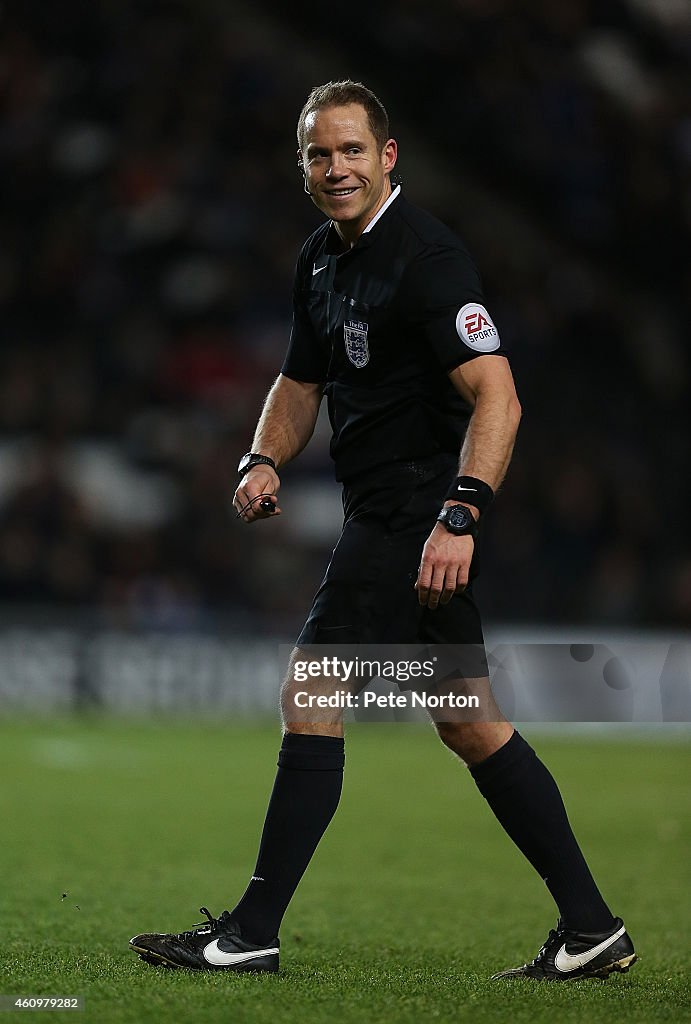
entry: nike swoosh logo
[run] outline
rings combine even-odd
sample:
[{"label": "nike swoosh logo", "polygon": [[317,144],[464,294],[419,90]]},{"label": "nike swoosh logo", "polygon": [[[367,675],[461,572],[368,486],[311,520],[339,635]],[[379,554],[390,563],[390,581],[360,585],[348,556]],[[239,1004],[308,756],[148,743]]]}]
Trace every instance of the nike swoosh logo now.
[{"label": "nike swoosh logo", "polygon": [[611,945],[626,932],[625,926],[622,926],[616,933],[594,947],[579,954],[573,955],[567,953],[565,943],[560,949],[555,957],[555,966],[561,973],[568,973],[586,965]]},{"label": "nike swoosh logo", "polygon": [[458,491],[463,491],[476,492],[477,490],[478,489],[472,488],[463,487],[459,485],[457,488]]},{"label": "nike swoosh logo", "polygon": [[221,950],[218,946],[218,940],[214,940],[205,947],[203,951],[204,958],[211,964],[217,966],[230,966],[242,963],[257,958],[278,954],[279,948],[272,948],[260,950],[234,953]]},{"label": "nike swoosh logo", "polygon": [[325,269],[326,269],[326,265],[324,265],[318,268],[315,266],[313,267],[312,276],[314,276],[319,273]]}]

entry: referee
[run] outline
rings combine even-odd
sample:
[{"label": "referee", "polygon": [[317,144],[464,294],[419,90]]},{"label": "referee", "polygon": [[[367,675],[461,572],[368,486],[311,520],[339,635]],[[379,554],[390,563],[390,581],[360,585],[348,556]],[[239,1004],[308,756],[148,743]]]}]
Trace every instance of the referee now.
[{"label": "referee", "polygon": [[[483,652],[482,623],[471,590],[476,571],[475,542],[481,518],[506,474],[520,417],[512,374],[496,328],[486,308],[478,271],[461,240],[434,218],[408,201],[390,179],[398,157],[385,109],[376,96],[360,83],[342,80],[313,89],[298,120],[298,161],[307,194],[327,219],[303,245],[295,274],[292,333],[283,367],[268,396],[249,453],[242,458],[234,506],[246,524],[278,516],[279,469],[302,451],[312,435],[323,395],[328,400],[336,478],[343,483],[344,528],[296,645],[295,658],[314,644],[410,643],[455,644]],[[180,934],[139,934],[129,944],[148,963],[207,970],[277,971],[279,962],[279,929],[284,912],[339,802],[344,764],[342,709],[320,710],[317,721],[305,722],[296,709],[296,684],[290,675],[282,690],[284,735],[255,871],[237,907],[214,918],[205,907],[206,922]],[[544,880],[559,909],[559,920],[532,962],[494,976],[561,980],[625,972],[637,957],[621,919],[614,917],[600,894],[572,832],[556,783],[530,746],[493,706],[493,721],[435,721],[441,741],[462,760],[503,828]],[[332,680],[310,679],[315,688],[328,693]]]}]

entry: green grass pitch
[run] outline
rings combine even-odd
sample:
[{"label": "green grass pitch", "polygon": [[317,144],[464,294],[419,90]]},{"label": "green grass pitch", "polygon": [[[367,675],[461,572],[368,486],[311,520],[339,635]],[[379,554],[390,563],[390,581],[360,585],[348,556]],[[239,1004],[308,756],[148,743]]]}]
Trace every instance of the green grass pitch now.
[{"label": "green grass pitch", "polygon": [[688,744],[645,738],[542,738],[524,730],[557,777],[581,843],[613,909],[624,916],[642,959],[626,977],[558,985],[489,981],[490,973],[534,955],[557,917],[545,888],[502,833],[468,776],[425,728],[359,724],[349,730],[344,800],[283,923],[281,974],[260,977],[166,971],[146,966],[127,950],[128,937],[141,930],[180,930],[200,920],[201,904],[218,914],[242,892],[252,868],[279,742],[277,726],[182,722],[132,723],[96,719],[0,723],[0,877],[2,881],[0,995],[82,995],[87,1008],[76,1019],[105,1024],[112,1022],[288,1022],[452,1022],[532,1024],[688,1021],[691,995],[686,977],[689,943]]}]

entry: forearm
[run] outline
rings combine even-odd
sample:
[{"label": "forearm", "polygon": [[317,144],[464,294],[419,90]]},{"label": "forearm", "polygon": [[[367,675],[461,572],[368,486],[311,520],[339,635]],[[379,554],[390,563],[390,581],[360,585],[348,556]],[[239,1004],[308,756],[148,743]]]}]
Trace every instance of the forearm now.
[{"label": "forearm", "polygon": [[[513,388],[487,388],[474,394],[474,407],[460,456],[459,475],[471,477],[484,481],[496,492],[502,482],[509,464],[520,419],[520,407]],[[467,586],[475,542],[467,535],[454,536],[437,522],[424,547],[416,587],[420,604],[433,610],[451,600],[453,595]],[[478,506],[448,498],[444,505],[465,504],[476,519],[480,518]]]},{"label": "forearm", "polygon": [[477,395],[473,412],[468,427],[460,456],[459,475],[470,476],[483,480],[496,492],[503,480],[510,462],[521,414],[518,402],[510,393],[483,392]]},{"label": "forearm", "polygon": [[459,475],[475,477],[485,482],[496,492],[503,480],[509,465],[521,414],[521,409],[509,364],[507,359],[484,355],[459,366],[449,374],[454,387],[473,409],[460,456]]},{"label": "forearm", "polygon": [[294,381],[280,374],[272,387],[265,402],[255,433],[251,450],[256,453],[267,455],[272,458],[278,467],[288,462],[299,454],[311,438],[317,418],[322,396],[322,385]]}]

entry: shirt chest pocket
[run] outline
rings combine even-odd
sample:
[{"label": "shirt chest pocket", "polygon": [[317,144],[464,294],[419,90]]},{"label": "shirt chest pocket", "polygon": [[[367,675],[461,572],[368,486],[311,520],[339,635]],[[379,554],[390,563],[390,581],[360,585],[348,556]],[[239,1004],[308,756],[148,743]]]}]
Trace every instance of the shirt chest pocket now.
[{"label": "shirt chest pocket", "polygon": [[332,339],[332,370],[340,379],[357,386],[367,386],[381,380],[381,372],[392,357],[389,351],[390,319],[387,307],[368,304],[351,298],[346,295],[332,296],[338,301],[339,309],[333,325]]},{"label": "shirt chest pocket", "polygon": [[381,372],[390,361],[393,354],[390,350],[392,346],[391,313],[388,306],[370,304],[353,298],[344,293],[324,289],[310,292],[307,299],[307,308],[316,335],[328,351],[329,364],[328,379],[337,380],[356,386],[371,386],[381,379]]}]

